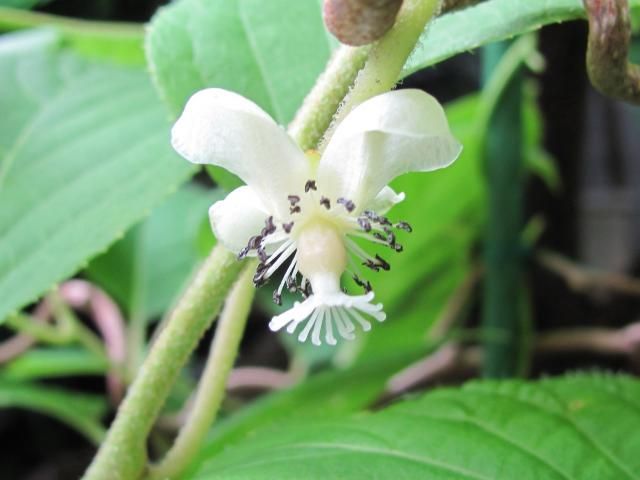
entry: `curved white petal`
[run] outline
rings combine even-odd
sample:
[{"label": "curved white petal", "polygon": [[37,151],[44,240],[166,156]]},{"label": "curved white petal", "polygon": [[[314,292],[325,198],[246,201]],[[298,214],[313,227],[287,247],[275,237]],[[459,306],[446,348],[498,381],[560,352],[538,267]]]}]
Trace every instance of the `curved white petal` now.
[{"label": "curved white petal", "polygon": [[394,177],[410,171],[429,171],[448,166],[457,158],[461,150],[461,145],[451,134],[444,111],[434,98],[419,90],[409,89],[390,92],[374,97],[355,108],[337,128],[320,161],[318,169],[318,183],[322,191],[334,197],[343,197],[353,201],[360,212]]},{"label": "curved white petal", "polygon": [[375,197],[372,201],[365,205],[366,210],[370,210],[375,212],[378,214],[383,215],[389,211],[393,206],[403,201],[405,198],[404,192],[396,193],[391,187],[385,186]]},{"label": "curved white petal", "polygon": [[195,93],[188,101],[182,114],[172,128],[172,145],[177,152],[192,163],[217,165],[235,174],[251,186],[270,211],[285,216],[288,211],[287,195],[297,193],[303,189],[305,181],[310,178],[310,166],[304,154],[282,128],[266,113],[254,103],[238,94],[221,89],[209,88]]},{"label": "curved white petal", "polygon": [[246,246],[250,237],[259,234],[262,229],[269,214],[267,210],[251,187],[247,186],[242,186],[229,193],[226,198],[213,204],[209,210],[209,216],[213,232],[219,242],[231,251],[237,254]]}]

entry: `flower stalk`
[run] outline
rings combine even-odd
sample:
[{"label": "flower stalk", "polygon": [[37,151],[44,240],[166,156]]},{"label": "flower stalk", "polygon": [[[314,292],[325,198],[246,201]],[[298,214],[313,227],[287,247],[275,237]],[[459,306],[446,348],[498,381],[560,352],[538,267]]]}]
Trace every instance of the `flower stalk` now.
[{"label": "flower stalk", "polygon": [[121,405],[105,440],[85,475],[84,480],[128,480],[139,478],[146,466],[146,439],[175,379],[204,332],[210,325],[221,306],[227,293],[243,266],[234,255],[218,245],[212,251],[172,312],[164,329],[158,337]]},{"label": "flower stalk", "polygon": [[204,438],[215,419],[224,396],[228,376],[233,366],[246,325],[255,291],[252,281],[255,264],[251,261],[246,267],[229,294],[219,320],[214,339],[212,343],[206,365],[199,383],[193,406],[173,445],[159,464],[151,467],[149,476],[150,480],[160,480],[170,478],[178,478],[196,455]]}]

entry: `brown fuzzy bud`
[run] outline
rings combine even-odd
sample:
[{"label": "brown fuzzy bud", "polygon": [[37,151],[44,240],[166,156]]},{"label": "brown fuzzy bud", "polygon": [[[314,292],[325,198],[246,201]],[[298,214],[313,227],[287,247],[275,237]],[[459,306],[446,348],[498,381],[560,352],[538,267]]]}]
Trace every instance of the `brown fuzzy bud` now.
[{"label": "brown fuzzy bud", "polygon": [[397,14],[402,4],[402,0],[324,0],[323,17],[328,30],[345,45],[359,46],[369,44],[379,39],[393,26]]}]

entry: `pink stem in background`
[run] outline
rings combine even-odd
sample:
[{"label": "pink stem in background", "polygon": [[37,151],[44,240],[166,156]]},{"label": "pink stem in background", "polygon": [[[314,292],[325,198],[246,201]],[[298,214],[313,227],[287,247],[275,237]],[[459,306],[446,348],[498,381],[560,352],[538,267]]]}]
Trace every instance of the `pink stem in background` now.
[{"label": "pink stem in background", "polygon": [[261,390],[275,390],[284,388],[293,384],[295,379],[289,373],[269,368],[261,367],[237,367],[230,372],[227,382],[226,390],[238,390],[242,389]]},{"label": "pink stem in background", "polygon": [[[107,355],[113,365],[124,366],[126,359],[126,325],[118,307],[113,300],[100,289],[89,282],[83,280],[73,279],[62,284],[59,290],[61,296],[72,308],[84,311],[90,316],[103,338]],[[113,370],[107,376],[107,387],[111,398],[117,405],[125,392],[125,384]]]},{"label": "pink stem in background", "polygon": [[[0,343],[0,364],[6,363],[12,360],[28,350],[37,343],[37,340],[26,334],[17,334],[5,341]],[[40,323],[45,323],[49,321],[50,317],[50,307],[47,301],[43,300],[36,308],[32,316]]]}]

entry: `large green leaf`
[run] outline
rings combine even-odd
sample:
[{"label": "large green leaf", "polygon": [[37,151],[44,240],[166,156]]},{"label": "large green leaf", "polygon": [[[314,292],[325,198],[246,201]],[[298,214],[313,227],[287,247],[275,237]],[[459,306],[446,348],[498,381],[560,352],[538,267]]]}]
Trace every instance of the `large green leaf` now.
[{"label": "large green leaf", "polygon": [[283,125],[290,120],[318,75],[323,69],[335,42],[326,32],[322,23],[320,2],[316,0],[271,0],[267,2],[260,0],[182,0],[162,9],[153,19],[147,39],[148,58],[158,88],[174,114],[180,112],[190,94],[209,85],[233,90],[253,100],[275,117]]},{"label": "large green leaf", "polygon": [[103,396],[82,394],[75,392],[71,392],[51,387],[46,387],[28,383],[10,381],[2,379],[0,383],[0,407],[7,408],[26,408],[55,418],[75,429],[92,441],[97,444],[103,439],[105,431],[101,424],[101,417],[106,413],[107,405]]},{"label": "large green leaf", "polygon": [[167,310],[200,259],[198,244],[201,231],[205,228],[211,243],[213,243],[213,235],[209,226],[207,212],[209,205],[220,198],[220,191],[211,191],[195,185],[187,185],[170,197],[152,213],[148,219],[127,233],[124,238],[113,245],[107,253],[93,260],[87,270],[88,275],[102,286],[124,306],[128,315],[142,317],[146,319],[160,315]]},{"label": "large green leaf", "polygon": [[[475,6],[439,17],[429,25],[424,34],[421,45],[410,57],[404,67],[403,76],[445,60],[458,54],[472,50],[486,44],[510,38],[526,32],[537,30],[543,25],[578,19],[586,18],[583,0],[488,0]],[[629,4],[635,12],[640,12],[640,0],[630,0]]]},{"label": "large green leaf", "polygon": [[322,479],[326,478],[463,479],[485,480],[502,479],[615,480],[640,478],[640,435],[640,382],[629,377],[584,375],[571,378],[546,380],[530,384],[519,381],[471,383],[460,389],[440,389],[416,399],[405,401],[377,413],[340,419],[298,421],[281,424],[270,430],[263,431],[211,457],[192,478],[199,479]]},{"label": "large green leaf", "polygon": [[4,36],[0,44],[0,76],[4,79],[0,95],[0,212],[0,318],[35,299],[54,283],[74,273],[92,256],[102,251],[128,228],[141,218],[166,195],[189,177],[193,170],[172,151],[169,145],[169,124],[144,71],[114,67],[85,61],[62,50],[56,35],[50,32],[24,32]]},{"label": "large green leaf", "polygon": [[259,431],[275,427],[282,422],[297,419],[304,421],[310,418],[324,419],[331,418],[340,418],[346,414],[362,410],[370,405],[381,395],[389,378],[406,364],[412,357],[409,352],[397,352],[393,356],[361,363],[347,369],[318,374],[291,388],[265,396],[256,402],[223,420],[214,427],[201,452],[198,462],[204,461],[235,442],[242,441],[245,437],[254,435]]}]

